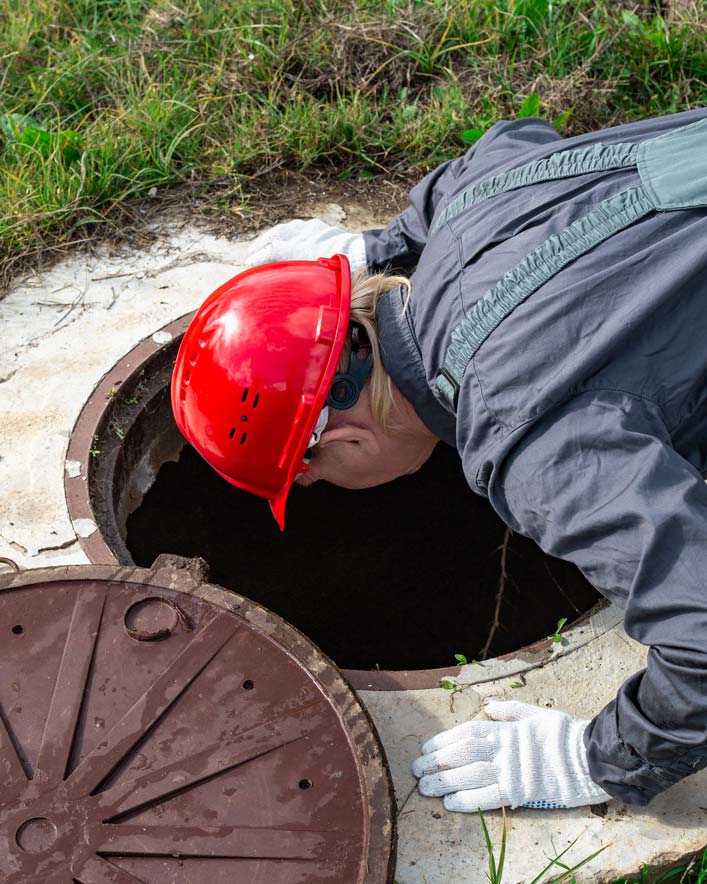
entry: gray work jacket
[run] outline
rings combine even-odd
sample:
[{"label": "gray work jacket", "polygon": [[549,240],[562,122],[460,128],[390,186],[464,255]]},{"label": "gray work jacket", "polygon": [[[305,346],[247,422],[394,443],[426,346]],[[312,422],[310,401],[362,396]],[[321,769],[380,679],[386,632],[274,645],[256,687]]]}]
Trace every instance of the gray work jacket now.
[{"label": "gray work jacket", "polygon": [[707,468],[707,208],[651,212],[572,261],[516,306],[479,347],[463,374],[455,415],[435,385],[454,330],[482,298],[530,253],[604,202],[641,183],[635,168],[595,172],[507,191],[441,218],[456,197],[492,176],[572,148],[648,140],[707,117],[704,109],[564,139],[547,123],[534,119],[498,123],[466,154],[437,168],[410,192],[410,206],[382,229],[364,233],[369,270],[396,268],[412,272],[412,296],[406,315],[402,314],[404,291],[391,292],[379,301],[378,318],[384,367],[431,431],[458,449],[470,488],[489,499],[501,518],[514,530],[534,539],[547,553],[574,562],[605,596],[625,609],[625,632],[649,648],[647,669],[632,675],[587,728],[585,737],[591,777],[611,795],[626,803],[642,805],[677,781],[707,765],[707,486],[702,478]]}]

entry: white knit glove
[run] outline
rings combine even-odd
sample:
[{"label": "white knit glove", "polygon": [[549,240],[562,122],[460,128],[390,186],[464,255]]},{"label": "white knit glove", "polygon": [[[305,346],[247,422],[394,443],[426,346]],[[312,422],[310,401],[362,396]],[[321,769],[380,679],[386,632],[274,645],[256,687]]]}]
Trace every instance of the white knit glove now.
[{"label": "white knit glove", "polygon": [[319,219],[305,220],[295,220],[277,225],[261,234],[251,243],[246,259],[246,265],[251,266],[280,261],[303,260],[315,260],[321,257],[327,258],[340,253],[347,257],[351,266],[352,273],[366,266],[364,238],[361,234],[353,234],[337,227],[331,226]]},{"label": "white knit glove", "polygon": [[419,778],[418,788],[426,796],[443,796],[446,810],[469,812],[489,810],[501,807],[564,808],[600,803],[610,800],[610,796],[592,781],[589,774],[583,735],[588,723],[562,712],[538,707],[518,701],[489,701],[484,708],[491,721],[476,720],[461,724],[432,738],[422,746],[423,755],[413,761],[412,772]]}]

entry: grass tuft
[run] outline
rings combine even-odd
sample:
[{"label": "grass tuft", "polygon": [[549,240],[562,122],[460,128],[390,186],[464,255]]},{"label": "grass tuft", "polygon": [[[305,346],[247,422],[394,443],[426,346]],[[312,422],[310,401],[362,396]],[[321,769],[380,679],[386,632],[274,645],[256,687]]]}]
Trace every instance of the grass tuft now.
[{"label": "grass tuft", "polygon": [[[548,862],[532,880],[529,884],[577,884],[581,880],[576,873],[603,852],[609,845],[604,846],[569,865],[570,860],[565,861],[565,857],[575,847],[581,835],[568,844],[565,849],[548,858]],[[623,878],[615,880],[612,884],[678,884],[707,884],[707,849],[701,857],[696,858],[686,865],[682,865],[664,872],[657,877],[651,873],[648,867],[642,867],[637,878]],[[509,826],[505,808],[501,807],[502,823],[498,859],[483,812],[478,810],[484,843],[488,858],[489,867],[486,877],[490,884],[503,884],[503,873],[507,847]],[[562,870],[556,875],[558,869]]]},{"label": "grass tuft", "polygon": [[[668,113],[707,104],[707,11],[702,3],[676,3],[673,15],[653,3],[580,0],[281,0],[51,0],[0,0],[0,206],[0,258],[4,271],[18,257],[85,238],[120,217],[120,206],[142,199],[154,188],[186,187],[206,199],[212,188],[220,193],[213,206],[220,211],[248,211],[249,198],[264,175],[282,168],[348,178],[417,176],[461,151],[496,120],[537,112],[572,134],[645,116]],[[223,206],[223,189],[230,180],[230,205]]]}]

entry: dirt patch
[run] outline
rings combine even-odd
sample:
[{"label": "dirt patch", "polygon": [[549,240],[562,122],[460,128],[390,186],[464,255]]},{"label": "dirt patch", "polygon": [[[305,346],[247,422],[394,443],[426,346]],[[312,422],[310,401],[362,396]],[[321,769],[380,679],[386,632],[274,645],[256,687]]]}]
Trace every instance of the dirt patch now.
[{"label": "dirt patch", "polygon": [[212,232],[230,236],[236,236],[252,233],[267,226],[297,217],[322,217],[330,214],[328,208],[332,203],[344,209],[345,217],[330,217],[331,223],[339,223],[351,228],[365,229],[384,225],[407,205],[407,192],[423,175],[390,176],[383,175],[372,178],[351,178],[343,180],[338,176],[326,171],[303,173],[280,169],[264,172],[244,182],[245,208],[234,197],[227,184],[210,189],[197,207],[199,221],[207,225]]},{"label": "dirt patch", "polygon": [[149,248],[162,238],[189,225],[213,234],[233,238],[247,237],[268,226],[294,218],[320,217],[333,224],[356,230],[382,226],[406,205],[408,191],[420,176],[406,175],[342,179],[327,169],[304,173],[281,169],[266,169],[250,178],[216,180],[207,184],[196,182],[158,192],[154,198],[131,201],[115,207],[109,219],[94,228],[80,225],[75,237],[67,241],[55,242],[39,239],[33,250],[10,257],[0,255],[0,299],[11,284],[21,283],[27,277],[47,270],[66,257],[80,251],[97,256],[125,255]]}]

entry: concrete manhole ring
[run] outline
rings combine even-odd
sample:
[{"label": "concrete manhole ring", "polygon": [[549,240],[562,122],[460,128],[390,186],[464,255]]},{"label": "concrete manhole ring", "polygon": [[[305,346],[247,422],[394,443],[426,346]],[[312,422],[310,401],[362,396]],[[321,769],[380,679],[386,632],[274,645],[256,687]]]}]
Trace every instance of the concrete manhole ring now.
[{"label": "concrete manhole ring", "polygon": [[[392,788],[382,750],[367,715],[336,668],[308,640],[275,615],[245,599],[203,582],[193,561],[186,568],[163,557],[154,571],[98,565],[41,569],[0,577],[0,624],[21,623],[24,631],[3,638],[0,678],[13,686],[15,701],[0,721],[0,766],[3,776],[1,875],[5,884],[56,884],[71,879],[86,884],[111,881],[189,882],[209,884],[266,881],[270,884],[335,881],[350,884],[388,884],[392,879],[396,840]],[[154,640],[136,641],[125,620],[129,611]]]}]

